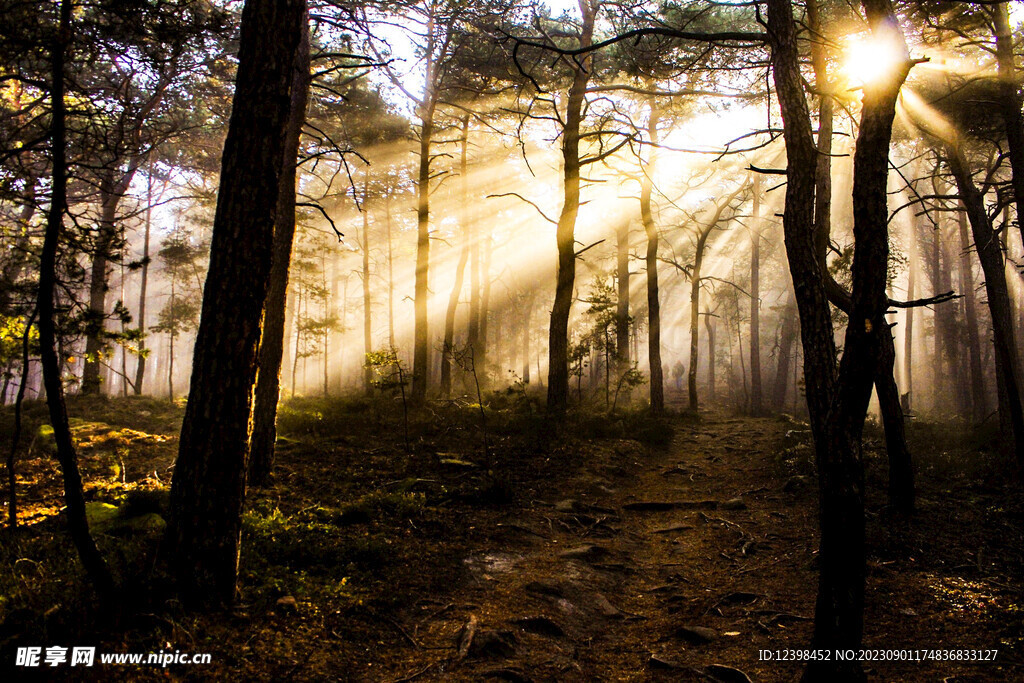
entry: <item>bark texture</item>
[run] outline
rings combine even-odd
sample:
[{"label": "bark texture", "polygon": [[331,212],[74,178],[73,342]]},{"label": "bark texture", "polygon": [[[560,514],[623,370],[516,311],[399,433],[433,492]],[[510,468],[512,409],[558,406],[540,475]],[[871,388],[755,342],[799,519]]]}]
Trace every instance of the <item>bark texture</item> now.
[{"label": "bark texture", "polygon": [[183,599],[200,607],[232,603],[235,598],[241,527],[259,349],[274,250],[274,233],[294,79],[294,65],[306,9],[304,0],[247,0],[242,12],[239,63],[233,107],[224,150],[208,272],[195,348],[191,384],[171,491],[170,518],[164,546]]}]

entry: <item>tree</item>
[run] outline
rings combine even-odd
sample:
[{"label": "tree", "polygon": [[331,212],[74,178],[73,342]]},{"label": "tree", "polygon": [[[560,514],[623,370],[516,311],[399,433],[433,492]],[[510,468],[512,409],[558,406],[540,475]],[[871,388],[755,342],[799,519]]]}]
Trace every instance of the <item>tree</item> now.
[{"label": "tree", "polygon": [[296,211],[297,155],[302,127],[305,121],[310,82],[310,41],[308,21],[304,21],[301,28],[301,36],[292,71],[291,95],[277,199],[274,233],[273,253],[266,305],[266,312],[259,350],[259,372],[255,391],[248,471],[249,482],[256,486],[264,485],[273,467],[277,433],[276,424],[278,402],[280,398],[280,379],[286,329],[285,315],[289,276],[296,223]]},{"label": "tree", "polygon": [[304,0],[247,0],[242,13],[238,76],[224,153],[209,265],[195,350],[191,385],[171,491],[171,508],[165,543],[172,570],[185,599],[200,605],[232,603],[235,596],[254,390],[258,365],[258,352],[273,257],[274,235],[283,158],[296,155],[296,149],[285,150],[296,54],[300,46],[305,8]]},{"label": "tree", "polygon": [[67,203],[65,72],[66,55],[72,32],[73,0],[62,0],[59,7],[59,19],[54,31],[51,55],[52,71],[49,85],[51,105],[50,137],[51,141],[51,179],[50,204],[39,267],[39,281],[37,305],[40,352],[49,413],[57,448],[57,456],[62,473],[69,532],[88,575],[102,598],[108,602],[115,599],[115,586],[109,570],[90,533],[76,451],[71,435],[57,350],[55,318],[55,303],[58,250]]},{"label": "tree", "polygon": [[198,322],[200,307],[197,299],[201,295],[198,267],[196,262],[205,251],[204,245],[194,244],[191,236],[179,230],[170,236],[158,252],[158,256],[164,263],[166,276],[170,285],[169,299],[158,315],[158,323],[150,328],[155,332],[169,334],[168,373],[168,397],[172,402],[175,398],[174,379],[175,340],[178,336],[195,328]]}]

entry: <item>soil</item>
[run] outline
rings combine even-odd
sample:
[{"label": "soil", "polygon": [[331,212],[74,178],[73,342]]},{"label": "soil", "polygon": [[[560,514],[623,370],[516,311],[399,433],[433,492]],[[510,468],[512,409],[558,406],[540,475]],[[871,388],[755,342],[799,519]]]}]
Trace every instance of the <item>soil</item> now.
[{"label": "soil", "polygon": [[[283,414],[278,468],[270,488],[251,492],[244,535],[240,604],[230,612],[194,615],[167,598],[152,560],[159,533],[101,536],[99,542],[123,576],[135,574],[148,595],[113,627],[96,613],[59,525],[56,470],[38,450],[19,461],[27,527],[4,537],[0,641],[6,666],[16,645],[95,644],[100,652],[210,652],[209,666],[96,667],[87,673],[103,680],[484,681],[793,681],[803,668],[790,651],[809,647],[816,588],[816,486],[805,424],[786,416],[753,418],[717,411],[653,421],[574,416],[555,434],[540,419],[488,413],[488,455],[484,455],[473,409],[450,406],[413,420],[413,453],[405,453],[400,416],[363,404],[329,413],[299,401]],[[883,441],[870,431],[866,444],[869,560],[864,646],[865,650],[998,650],[994,661],[866,661],[869,681],[1024,681],[1021,525],[1024,499],[995,456],[952,429],[921,423],[908,426],[918,466],[918,511],[911,520],[890,514],[886,503]],[[124,505],[167,489],[175,444],[173,416],[141,417],[115,402],[96,408],[77,428],[90,500]],[[82,680],[82,671],[64,667],[47,673]]]}]

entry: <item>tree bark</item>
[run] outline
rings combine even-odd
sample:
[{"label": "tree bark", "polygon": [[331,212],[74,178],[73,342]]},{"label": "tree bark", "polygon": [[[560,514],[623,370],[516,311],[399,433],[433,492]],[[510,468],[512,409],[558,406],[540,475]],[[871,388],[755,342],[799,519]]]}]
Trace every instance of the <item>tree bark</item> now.
[{"label": "tree bark", "polygon": [[255,486],[264,486],[273,468],[277,435],[276,420],[281,391],[281,372],[287,327],[288,292],[290,276],[290,267],[296,224],[295,207],[297,172],[297,153],[301,131],[305,118],[310,81],[310,53],[308,21],[301,24],[302,33],[295,58],[291,96],[278,192],[273,241],[273,252],[264,323],[259,350],[259,367],[254,398],[253,417],[248,473],[249,483]]},{"label": "tree bark", "polygon": [[616,359],[616,372],[621,375],[629,368],[630,361],[629,352],[629,309],[630,287],[629,258],[629,223],[626,219],[618,222],[616,230],[616,265],[617,295],[615,319],[616,339],[615,345]]},{"label": "tree bark", "polygon": [[760,176],[756,175],[754,180],[752,218],[754,226],[751,230],[751,277],[750,294],[751,298],[750,319],[750,359],[751,389],[749,410],[751,414],[756,416],[762,413],[763,407],[760,354],[760,236]]},{"label": "tree bark", "polygon": [[442,351],[440,380],[442,397],[449,398],[451,393],[452,354],[454,350],[454,326],[458,303],[463,286],[466,266],[469,259],[471,238],[468,224],[467,213],[468,192],[467,187],[468,159],[468,139],[469,115],[464,115],[461,121],[462,133],[460,152],[460,178],[462,201],[463,242],[455,274],[455,281],[447,304]]},{"label": "tree bark", "polygon": [[794,298],[791,295],[782,313],[783,318],[779,338],[778,354],[775,379],[773,383],[773,390],[772,405],[776,411],[784,411],[786,407],[786,398],[788,391],[790,370],[793,346],[796,340],[798,316],[797,306]]},{"label": "tree bark", "polygon": [[1024,164],[1024,119],[1021,112],[1021,99],[1018,93],[1019,82],[1014,55],[1014,42],[1009,17],[1008,2],[1001,2],[992,7],[996,41],[996,54],[1001,91],[1000,110],[1007,137],[1007,149],[1010,162],[1012,186],[1018,226],[1022,243],[1024,246]]},{"label": "tree bark", "polygon": [[664,413],[664,381],[661,351],[661,330],[658,264],[659,235],[654,221],[652,209],[653,177],[656,165],[656,151],[659,137],[658,126],[662,114],[652,98],[650,108],[647,129],[651,147],[646,165],[642,166],[641,192],[640,199],[641,217],[647,240],[647,246],[645,262],[646,268],[648,315],[648,355],[650,378],[650,404],[652,414],[657,415]]},{"label": "tree bark", "polygon": [[[372,306],[370,286],[370,262],[369,213],[368,209],[370,174],[367,169],[364,187],[362,213],[362,271],[361,275],[363,300],[363,326],[364,358],[373,351],[372,344]],[[363,374],[364,392],[368,397],[372,392],[372,368],[364,363]]]},{"label": "tree bark", "polygon": [[[434,128],[434,116],[436,107],[437,65],[434,61],[433,46],[429,44],[426,51],[425,64],[427,90],[417,108],[420,119],[419,149],[417,191],[417,237],[414,288],[414,338],[412,384],[410,398],[413,404],[420,405],[425,402],[429,380],[429,340],[428,317],[430,240],[429,235],[430,205],[429,207],[431,147]],[[430,14],[426,32],[432,42],[434,35],[434,15]]]},{"label": "tree bark", "polygon": [[973,232],[974,241],[985,278],[986,293],[993,326],[993,337],[997,378],[1004,384],[999,403],[1001,422],[1009,427],[1003,437],[1008,441],[1012,439],[1014,453],[1019,464],[1024,466],[1024,413],[1020,387],[1021,375],[1014,338],[1014,329],[1011,306],[1005,274],[1003,252],[985,208],[983,196],[973,182],[963,151],[957,141],[947,141],[945,150],[948,163],[953,174]]},{"label": "tree bark", "polygon": [[55,322],[55,300],[57,280],[57,255],[67,202],[65,75],[66,50],[71,37],[72,0],[62,0],[59,9],[59,22],[52,48],[51,116],[50,125],[52,169],[50,205],[40,258],[37,306],[40,355],[48,409],[57,449],[57,457],[62,473],[68,526],[70,535],[89,578],[104,602],[115,600],[115,588],[112,576],[90,533],[76,451],[71,435],[57,350],[57,334]]},{"label": "tree bark", "polygon": [[294,65],[303,30],[306,3],[302,0],[247,0],[243,10],[235,95],[224,150],[208,272],[195,347],[191,385],[171,491],[170,519],[165,538],[165,549],[184,601],[204,607],[232,603],[235,599],[241,528],[260,341],[272,267],[283,158],[296,156],[297,149],[285,150],[294,81]]},{"label": "tree bark", "polygon": [[975,424],[981,424],[988,414],[988,404],[981,358],[981,345],[979,337],[979,325],[972,268],[970,256],[972,246],[968,233],[968,221],[966,211],[962,210],[958,214],[958,229],[960,244],[960,274],[961,292],[964,302],[970,373],[972,418]]},{"label": "tree bark", "polygon": [[[572,81],[567,96],[562,134],[563,180],[563,203],[557,226],[556,239],[558,254],[556,289],[549,325],[549,356],[547,404],[548,411],[553,414],[564,413],[568,402],[568,328],[575,278],[575,227],[580,201],[580,132],[586,88],[590,77],[589,54],[577,59]],[[597,7],[588,0],[579,0],[582,17],[579,47],[584,48],[591,45]]]}]

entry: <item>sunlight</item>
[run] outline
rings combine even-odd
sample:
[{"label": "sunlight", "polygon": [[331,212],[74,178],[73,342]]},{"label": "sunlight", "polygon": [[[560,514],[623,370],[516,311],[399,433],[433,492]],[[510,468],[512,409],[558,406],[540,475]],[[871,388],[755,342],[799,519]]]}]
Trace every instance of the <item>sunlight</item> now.
[{"label": "sunlight", "polygon": [[847,78],[854,87],[861,87],[878,81],[894,71],[907,57],[897,41],[884,40],[871,36],[852,38],[847,47],[842,69]]}]

